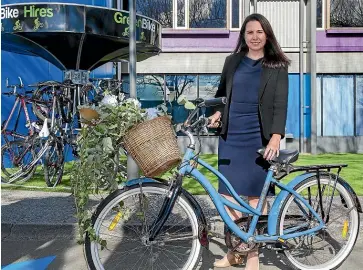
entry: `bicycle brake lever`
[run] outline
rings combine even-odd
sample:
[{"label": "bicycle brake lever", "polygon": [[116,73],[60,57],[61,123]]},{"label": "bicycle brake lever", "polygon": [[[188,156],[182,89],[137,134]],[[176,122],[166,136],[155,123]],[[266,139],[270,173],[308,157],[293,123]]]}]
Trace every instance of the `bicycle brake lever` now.
[{"label": "bicycle brake lever", "polygon": [[23,88],[24,86],[23,82],[20,76],[18,76],[20,83],[19,88]]}]

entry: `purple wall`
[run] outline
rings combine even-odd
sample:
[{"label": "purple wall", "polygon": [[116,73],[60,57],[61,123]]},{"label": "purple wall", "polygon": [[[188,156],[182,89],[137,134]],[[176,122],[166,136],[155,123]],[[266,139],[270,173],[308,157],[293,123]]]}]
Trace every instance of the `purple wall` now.
[{"label": "purple wall", "polygon": [[185,30],[163,29],[162,36],[162,52],[167,52],[229,52],[233,51],[237,43],[239,32],[236,32],[223,29],[203,30]]},{"label": "purple wall", "polygon": [[325,30],[317,31],[317,36],[316,40],[317,46],[317,52],[330,52],[334,51],[339,52],[363,52],[363,30],[346,29],[332,29],[330,30]]},{"label": "purple wall", "polygon": [[[162,52],[229,52],[233,51],[236,45],[239,34],[239,31],[230,31],[225,29],[185,30],[163,29],[162,36]],[[359,29],[332,29],[328,30],[317,30],[317,52],[363,52],[363,30]]]}]

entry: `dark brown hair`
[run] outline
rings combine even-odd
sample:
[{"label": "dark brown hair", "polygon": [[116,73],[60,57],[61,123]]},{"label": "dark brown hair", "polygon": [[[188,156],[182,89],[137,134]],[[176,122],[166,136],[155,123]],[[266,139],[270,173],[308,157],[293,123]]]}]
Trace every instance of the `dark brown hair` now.
[{"label": "dark brown hair", "polygon": [[240,33],[234,53],[239,53],[248,54],[249,49],[245,40],[245,36],[246,26],[248,22],[253,21],[258,21],[261,25],[265,33],[267,39],[264,48],[264,59],[262,60],[262,64],[264,67],[275,68],[287,67],[290,63],[290,60],[286,56],[282,50],[275,36],[272,28],[269,22],[262,14],[255,13],[246,17],[240,31]]}]

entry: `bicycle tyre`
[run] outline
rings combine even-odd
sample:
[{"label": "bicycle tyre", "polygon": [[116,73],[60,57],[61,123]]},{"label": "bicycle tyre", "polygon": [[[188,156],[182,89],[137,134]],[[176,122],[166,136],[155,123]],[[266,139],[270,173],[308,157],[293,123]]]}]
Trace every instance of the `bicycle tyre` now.
[{"label": "bicycle tyre", "polygon": [[[110,211],[114,211],[117,205],[134,195],[140,195],[140,185],[134,185],[132,186],[117,190],[111,194],[101,202],[94,214],[92,220],[92,225],[95,230],[97,236],[99,236],[99,229],[107,227],[102,222]],[[201,257],[201,246],[198,237],[198,221],[193,209],[183,195],[180,195],[174,206],[173,211],[179,207],[183,210],[191,223],[190,223],[193,234],[192,246],[190,250],[190,254],[186,262],[183,266],[176,265],[178,269],[194,269],[197,267]],[[110,266],[106,268],[100,261],[100,257],[98,255],[99,244],[90,240],[89,234],[86,235],[84,247],[86,258],[89,268],[93,270],[106,269],[110,268]],[[168,194],[168,186],[160,183],[145,183],[142,186],[144,196],[153,194],[157,194],[165,196]],[[118,269],[132,269],[126,264],[131,262],[131,257],[127,256],[125,263],[118,262]],[[160,254],[156,256],[153,252],[151,247],[151,251],[147,258],[156,262],[158,262]],[[168,263],[167,258],[165,258],[160,263],[164,265]],[[183,224],[183,220],[173,220],[180,226],[179,224]],[[174,255],[172,250],[167,249],[165,253]],[[109,259],[104,264],[108,266],[107,263],[112,263],[114,260]],[[147,265],[145,268],[137,268],[140,269],[149,269],[153,268]],[[151,208],[151,211],[157,212],[158,208]],[[122,255],[118,252],[118,258],[122,259]],[[127,227],[126,224],[122,231],[127,231]],[[167,222],[175,217],[171,215]],[[186,247],[177,247],[184,251]],[[148,220],[148,216],[145,214],[145,220]],[[134,220],[131,221],[129,227],[133,224]],[[122,237],[118,236],[113,238],[119,239]],[[178,226],[175,230],[181,231]],[[162,268],[154,267],[154,269],[160,269]],[[176,225],[172,225],[171,229]],[[167,268],[171,270],[175,268]],[[155,200],[150,201],[155,203]],[[139,258],[141,256],[135,255]],[[118,244],[117,247],[122,245]],[[179,262],[175,261],[174,264]],[[118,210],[118,213],[122,210]],[[161,234],[163,236],[163,230]],[[176,247],[174,244],[172,247]],[[130,238],[134,240],[135,238]]]},{"label": "bicycle tyre", "polygon": [[[51,123],[52,109],[53,100],[52,91],[52,86],[43,86],[38,88],[33,92],[32,99],[32,109],[37,118],[44,122],[47,117],[47,123]],[[56,104],[55,113],[56,117],[62,117],[63,121],[67,123],[70,123],[72,119],[72,113],[73,105],[71,101],[64,101],[61,95],[57,95],[59,96],[58,100],[58,104]],[[48,100],[45,95],[49,95]]]},{"label": "bicycle tyre", "polygon": [[[21,173],[23,167],[30,163],[36,155],[33,147],[30,143],[23,140],[15,140],[3,145],[1,148],[1,170],[2,174],[1,181],[2,183],[23,182],[27,181],[33,176],[37,166],[33,166],[28,173],[24,174]],[[10,157],[13,154],[8,151],[11,149],[19,150],[24,148],[28,148],[27,153],[24,157],[28,158],[26,164],[20,164],[19,169],[13,169],[8,167],[8,164],[5,164],[6,161],[9,161],[14,167],[19,165],[14,165]],[[13,180],[10,179],[19,173],[19,176]],[[9,153],[9,156],[6,155]]]},{"label": "bicycle tyre", "polygon": [[63,145],[59,139],[56,139],[51,142],[51,144],[49,148],[44,155],[44,175],[45,181],[48,187],[54,187],[60,183],[63,175],[64,168],[64,164]]},{"label": "bicycle tyre", "polygon": [[[350,229],[349,234],[349,238],[343,248],[329,261],[322,264],[311,266],[306,265],[300,262],[290,254],[290,250],[283,251],[284,256],[292,269],[309,270],[332,270],[340,267],[352,251],[357,240],[359,232],[359,222],[360,224],[359,214],[357,210],[353,199],[348,191],[344,186],[337,182],[336,189],[334,192],[340,192],[340,198],[344,198],[345,205],[341,199],[336,198],[340,205],[347,209],[351,209],[348,213],[352,220],[348,228]],[[281,234],[283,230],[283,224],[288,209],[290,205],[294,200],[294,196],[290,193],[283,203],[278,216],[277,229],[276,227],[277,232]],[[311,189],[318,181],[316,176],[312,176],[298,184],[294,189],[298,193],[302,192],[311,193]],[[330,175],[325,173],[321,173],[320,180],[322,186],[326,185],[327,186],[333,184],[331,177],[337,177],[334,175]],[[325,225],[328,227],[331,222],[335,220],[340,221],[344,220],[343,215],[338,215],[338,218],[330,218],[329,222]],[[318,201],[313,205],[318,208],[312,207],[319,213],[320,206]],[[319,232],[325,237],[324,232],[328,235],[330,241],[331,238],[330,233],[321,231]],[[314,243],[312,236],[310,239],[311,246]],[[307,253],[305,259],[310,262],[307,256],[312,254]],[[336,228],[335,228],[335,232],[342,232]],[[332,252],[333,248],[329,247],[329,251]],[[333,214],[333,208],[329,213]],[[322,235],[317,234],[317,238]],[[317,199],[319,195],[315,195]],[[318,257],[317,255],[313,255],[314,257]],[[294,249],[291,250],[293,253]],[[311,201],[311,199],[307,201]]]}]

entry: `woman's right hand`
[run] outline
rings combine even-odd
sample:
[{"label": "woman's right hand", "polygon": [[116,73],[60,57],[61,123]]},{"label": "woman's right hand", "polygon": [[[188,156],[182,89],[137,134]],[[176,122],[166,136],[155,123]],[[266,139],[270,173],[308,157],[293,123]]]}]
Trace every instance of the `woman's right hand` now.
[{"label": "woman's right hand", "polygon": [[220,124],[221,114],[221,112],[217,111],[217,112],[213,114],[213,115],[209,117],[210,121],[210,125],[209,123],[208,127],[213,128],[218,128]]}]

